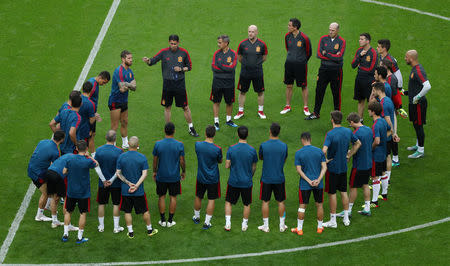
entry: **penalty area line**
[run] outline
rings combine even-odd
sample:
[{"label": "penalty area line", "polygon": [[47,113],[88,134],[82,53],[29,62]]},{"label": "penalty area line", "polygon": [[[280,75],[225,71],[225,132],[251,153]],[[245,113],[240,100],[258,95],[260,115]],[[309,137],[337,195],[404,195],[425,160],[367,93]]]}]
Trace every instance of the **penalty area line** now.
[{"label": "penalty area line", "polygon": [[417,9],[407,7],[394,4],[377,1],[371,0],[359,0],[362,2],[371,3],[379,5],[387,6],[396,8],[413,12],[420,14],[429,16],[437,18],[444,20],[450,21],[450,18],[436,14],[419,10]]},{"label": "penalty area line", "polygon": [[[85,64],[74,88],[74,90],[80,90],[82,84],[90,70],[96,56],[100,48],[104,38],[108,30],[113,18],[120,3],[120,0],[114,0],[110,8],[106,18],[94,44],[91,50],[87,60]],[[0,249],[0,263],[1,265],[4,261],[8,252],[9,248],[13,241],[16,233],[24,216],[29,205],[32,197],[36,189],[33,183],[31,182],[22,202],[16,215],[9,229],[7,236],[4,241]]]}]

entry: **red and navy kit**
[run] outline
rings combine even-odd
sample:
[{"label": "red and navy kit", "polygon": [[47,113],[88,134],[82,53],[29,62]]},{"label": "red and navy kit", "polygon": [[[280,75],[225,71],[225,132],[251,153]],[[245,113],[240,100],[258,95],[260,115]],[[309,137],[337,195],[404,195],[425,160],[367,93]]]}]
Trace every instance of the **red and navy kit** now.
[{"label": "red and navy kit", "polygon": [[409,116],[410,120],[416,125],[421,125],[426,124],[426,120],[427,100],[425,96],[421,97],[417,104],[413,104],[413,98],[420,93],[423,88],[423,83],[427,81],[427,75],[424,69],[421,64],[417,64],[417,65],[413,67],[410,74],[408,86],[409,108]]},{"label": "red and navy kit", "polygon": [[[320,38],[318,47],[317,52],[317,56],[321,61],[321,68],[330,69],[335,69],[342,68],[343,64],[343,57],[345,52],[346,46],[346,42],[341,36],[337,36],[333,40],[329,35],[325,35]],[[322,52],[325,51],[325,53]]]},{"label": "red and navy kit", "polygon": [[398,85],[398,81],[397,77],[393,74],[392,74],[388,76],[386,80],[390,86],[392,90],[392,100],[396,109],[398,109],[402,107],[402,100]]},{"label": "red and navy kit", "polygon": [[239,45],[237,50],[237,54],[242,56],[241,67],[241,71],[240,75],[247,78],[259,77],[263,77],[263,69],[262,65],[264,61],[263,57],[268,54],[267,46],[265,42],[260,39],[256,39],[256,41],[252,44],[248,38],[242,41]]},{"label": "red and navy kit", "polygon": [[82,96],[82,104],[78,112],[81,117],[81,121],[80,126],[77,131],[77,139],[87,140],[90,136],[90,123],[89,119],[93,117],[95,117],[95,106],[94,102],[87,97],[83,95]]},{"label": "red and navy kit", "polygon": [[[121,154],[117,160],[117,164],[116,168],[121,171],[123,176],[132,183],[136,184],[139,180],[142,175],[142,171],[149,169],[148,162],[146,156],[136,151],[128,151]],[[131,193],[129,191],[129,185],[123,182],[121,184],[122,196],[145,196],[144,187],[144,183],[141,184],[135,192]]]},{"label": "red and navy kit", "polygon": [[398,64],[396,59],[391,55],[388,53],[384,58],[380,55],[379,54],[379,59],[378,61],[380,62],[385,59],[391,62],[392,62],[392,73],[394,73],[399,70]]},{"label": "red and navy kit", "polygon": [[371,46],[370,48],[364,56],[359,55],[363,49],[361,46],[356,52],[353,60],[351,64],[353,69],[354,68],[358,67],[358,75],[369,75],[373,76],[374,75],[375,67],[377,64],[377,52]]},{"label": "red and navy kit", "polygon": [[280,184],[285,182],[285,175],[283,170],[285,162],[287,158],[288,154],[288,147],[285,143],[278,139],[271,139],[262,143],[259,148],[259,159],[263,160],[263,164],[261,176],[261,181],[266,184]]},{"label": "red and navy kit", "polygon": [[[106,180],[110,180],[114,175],[116,173],[116,169],[117,161],[119,157],[124,151],[120,148],[110,144],[106,144],[101,146],[96,149],[95,158],[97,161]],[[116,178],[110,187],[121,188],[121,182],[119,178]],[[103,183],[99,178],[98,187],[104,187]]]},{"label": "red and navy kit", "polygon": [[358,170],[367,170],[371,169],[372,165],[372,152],[373,134],[372,130],[368,127],[364,125],[354,130],[353,134],[361,141],[361,145],[357,152],[353,157],[352,167]]},{"label": "red and navy kit", "polygon": [[327,154],[327,159],[333,159],[327,163],[328,171],[336,174],[345,173],[347,172],[347,161],[346,157],[349,143],[355,143],[358,139],[349,128],[341,127],[336,127],[326,133],[325,139],[324,146],[328,147]]},{"label": "red and navy kit", "polygon": [[186,77],[184,71],[176,72],[173,68],[177,66],[181,68],[187,67],[189,72],[192,68],[192,63],[188,52],[186,49],[179,47],[176,51],[172,51],[169,47],[160,50],[155,56],[150,59],[149,67],[155,64],[160,61],[161,61],[162,76],[164,80],[182,80]]},{"label": "red and navy kit", "polygon": [[376,162],[383,162],[386,160],[387,148],[387,132],[391,129],[387,122],[386,123],[385,119],[381,117],[374,121],[374,122],[372,126],[372,130],[373,136],[374,139],[378,137],[380,138],[380,142],[373,150],[373,161]]},{"label": "red and navy kit", "polygon": [[30,159],[28,166],[28,176],[34,181],[38,180],[46,171],[53,161],[54,162],[60,155],[59,149],[56,143],[52,140],[43,140],[38,143]]},{"label": "red and navy kit", "polygon": [[93,77],[88,80],[92,85],[93,87],[90,93],[89,98],[89,99],[93,101],[94,105],[95,112],[97,112],[98,103],[99,91],[99,84],[95,79],[95,77]]},{"label": "red and navy kit", "polygon": [[67,178],[67,197],[71,198],[80,199],[90,198],[91,194],[90,189],[90,178],[89,169],[96,167],[96,163],[93,159],[89,157],[84,155],[72,154],[66,160],[66,167],[68,171]]},{"label": "red and navy kit", "polygon": [[290,32],[285,35],[285,44],[287,52],[286,62],[291,63],[298,63],[307,64],[308,61],[312,54],[311,47],[311,42],[307,35],[306,36],[303,32],[299,32],[296,37]]},{"label": "red and navy kit", "polygon": [[183,143],[173,138],[165,138],[156,142],[153,151],[153,156],[158,156],[158,166],[156,178],[156,181],[160,182],[171,183],[177,182],[181,180],[180,171],[180,157],[185,156]]},{"label": "red and navy kit", "polygon": [[223,155],[222,154],[222,148],[214,143],[210,143],[205,141],[200,141],[195,143],[195,149],[197,156],[198,161],[197,176],[197,181],[203,184],[217,184],[220,180],[220,175],[218,165],[218,163],[222,162]]},{"label": "red and navy kit", "polygon": [[220,49],[214,53],[212,61],[212,65],[211,65],[213,73],[213,88],[235,88],[235,70],[237,62],[237,54],[234,50],[230,49],[226,52],[224,52]]},{"label": "red and navy kit", "polygon": [[70,133],[70,129],[73,127],[78,130],[79,127],[81,122],[81,116],[77,113],[79,112],[74,111],[71,109],[65,109],[58,113],[57,115],[54,119],[56,122],[60,124],[60,128],[65,132],[65,137],[64,141],[60,146],[61,154],[72,153],[75,149],[75,145],[72,141],[69,134]]},{"label": "red and navy kit", "polygon": [[109,106],[112,106],[113,103],[128,103],[128,90],[125,92],[120,92],[119,87],[119,83],[122,82],[130,82],[134,80],[134,74],[130,68],[126,69],[123,65],[120,65],[120,66],[116,68],[113,74],[111,90],[108,103]]}]

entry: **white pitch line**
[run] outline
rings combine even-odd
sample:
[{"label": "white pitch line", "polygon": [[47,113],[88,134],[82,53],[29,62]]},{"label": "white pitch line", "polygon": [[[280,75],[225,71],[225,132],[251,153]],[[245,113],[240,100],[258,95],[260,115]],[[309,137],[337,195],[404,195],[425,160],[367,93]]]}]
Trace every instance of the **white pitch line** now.
[{"label": "white pitch line", "polygon": [[[104,266],[115,265],[136,265],[159,264],[187,263],[196,262],[214,261],[218,260],[235,259],[251,257],[255,257],[269,255],[289,253],[335,246],[348,244],[370,240],[412,231],[421,229],[448,222],[450,221],[450,216],[442,219],[410,227],[389,232],[376,234],[374,235],[339,241],[320,244],[312,246],[306,246],[294,248],[268,251],[253,253],[238,254],[230,255],[184,259],[183,259],[152,261],[130,262],[93,263],[73,264],[47,264],[50,265],[68,265],[72,266],[79,265],[100,265]],[[21,264],[24,265],[40,265],[38,264]]]},{"label": "white pitch line", "polygon": [[436,14],[419,10],[417,9],[406,7],[394,4],[377,1],[369,0],[359,0],[362,2],[372,3],[375,4],[392,7],[413,12],[424,15],[426,15],[449,21],[450,21],[450,18]]},{"label": "white pitch line", "polygon": [[[80,90],[81,86],[90,70],[90,69],[99,50],[104,38],[118,7],[120,3],[120,0],[114,0],[96,40],[82,71],[74,88],[74,90]],[[12,223],[6,238],[3,243],[0,250],[0,264],[2,264],[6,256],[10,246],[13,240],[21,222],[25,214],[35,190],[35,185],[31,182],[22,202],[20,207]]]},{"label": "white pitch line", "polygon": [[93,46],[86,62],[74,87],[74,90],[80,90],[82,86],[82,85],[86,78],[88,74],[101,45],[110,25],[118,7],[120,3],[120,0],[114,0],[114,2],[113,2],[106,18],[101,29]]}]

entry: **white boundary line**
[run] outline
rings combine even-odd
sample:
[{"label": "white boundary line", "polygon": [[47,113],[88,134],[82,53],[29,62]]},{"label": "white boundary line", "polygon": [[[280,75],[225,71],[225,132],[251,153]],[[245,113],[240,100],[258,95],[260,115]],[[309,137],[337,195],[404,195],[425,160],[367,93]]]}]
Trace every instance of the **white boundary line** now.
[{"label": "white boundary line", "polygon": [[[90,69],[99,50],[104,38],[118,7],[120,3],[120,0],[114,0],[96,40],[82,71],[74,88],[74,90],[80,90],[81,86],[85,79]],[[31,182],[22,202],[20,207],[12,223],[8,233],[1,247],[0,252],[0,264],[2,264],[6,256],[10,246],[13,240],[28,207],[32,197],[36,189],[33,183]]]},{"label": "white boundary line", "polygon": [[372,3],[375,4],[392,7],[401,9],[413,12],[424,15],[426,15],[449,21],[450,21],[450,18],[432,13],[423,11],[416,9],[402,6],[394,4],[387,3],[378,1],[368,0],[359,0],[362,2]]},{"label": "white boundary line", "polygon": [[[450,221],[450,216],[442,219],[411,227],[406,228],[384,233],[381,233],[374,235],[339,241],[320,244],[312,246],[306,246],[294,248],[251,253],[229,255],[209,257],[205,257],[186,259],[165,260],[155,261],[127,262],[98,263],[69,264],[47,264],[50,265],[68,265],[72,266],[79,265],[103,265],[107,266],[112,265],[136,265],[159,264],[187,263],[194,262],[200,262],[221,260],[254,257],[269,255],[289,253],[335,246],[348,244],[370,240],[412,231],[421,229],[448,222]],[[40,265],[38,264],[21,264],[24,265]]]}]

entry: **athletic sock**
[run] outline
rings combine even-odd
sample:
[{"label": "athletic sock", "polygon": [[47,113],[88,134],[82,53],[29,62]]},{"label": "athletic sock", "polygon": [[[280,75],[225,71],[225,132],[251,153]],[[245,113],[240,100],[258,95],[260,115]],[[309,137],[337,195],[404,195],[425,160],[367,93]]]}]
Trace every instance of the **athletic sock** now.
[{"label": "athletic sock", "polygon": [[133,226],[131,225],[129,226],[127,226],[128,232],[131,233],[133,232]]},{"label": "athletic sock", "polygon": [[197,218],[195,219],[200,218],[200,210],[198,210],[198,211],[194,209],[194,217]]},{"label": "athletic sock", "polygon": [[160,220],[163,222],[165,222],[166,218],[165,220],[165,213],[160,213]]},{"label": "athletic sock", "polygon": [[248,219],[243,218],[242,225],[248,225]]},{"label": "athletic sock", "polygon": [[302,230],[303,226],[303,224],[304,220],[297,219],[297,228],[298,230]]},{"label": "athletic sock", "polygon": [[386,171],[387,181],[389,182],[391,175],[391,171]]},{"label": "athletic sock", "polygon": [[122,137],[122,144],[126,146],[128,145],[128,137],[126,136],[124,137]]},{"label": "athletic sock", "polygon": [[269,218],[263,218],[263,223],[264,227],[269,227]]},{"label": "athletic sock", "polygon": [[348,208],[349,215],[352,211],[352,208],[354,204],[355,203],[349,203],[349,210]]},{"label": "athletic sock", "polygon": [[344,215],[343,219],[344,221],[348,221],[349,219],[349,210],[344,210],[343,213],[344,211]]},{"label": "athletic sock", "polygon": [[38,208],[36,215],[38,217],[44,216],[43,215],[44,209],[42,209]]},{"label": "athletic sock", "polygon": [[285,227],[285,217],[283,216],[284,217],[280,217],[280,228]]},{"label": "athletic sock", "polygon": [[211,223],[211,221],[212,215],[210,215],[206,214],[205,217],[205,224],[210,225]]},{"label": "athletic sock", "polygon": [[226,118],[226,122],[229,122],[231,120],[231,116],[228,116],[227,114]]},{"label": "athletic sock", "polygon": [[374,182],[373,180],[372,187],[372,202],[373,202],[377,201],[380,189],[380,178],[377,178]]},{"label": "athletic sock", "polygon": [[83,237],[83,234],[84,230],[79,229],[78,232],[78,238],[80,241]]},{"label": "athletic sock", "polygon": [[214,117],[214,123],[219,123],[219,117]]},{"label": "athletic sock", "polygon": [[399,160],[398,155],[393,155],[393,159],[391,160],[398,162]]},{"label": "athletic sock", "polygon": [[258,111],[261,111],[262,113],[264,106],[262,105],[258,105]]},{"label": "athletic sock", "polygon": [[226,225],[231,225],[231,215],[225,215]]},{"label": "athletic sock", "polygon": [[113,218],[114,228],[118,228],[119,226],[120,216],[113,216]]},{"label": "athletic sock", "polygon": [[382,194],[385,195],[388,193],[388,176],[384,175],[386,176],[381,177],[381,184],[382,190]]},{"label": "athletic sock", "polygon": [[188,123],[188,127],[189,129],[193,127],[193,123]]},{"label": "athletic sock", "polygon": [[104,217],[98,217],[99,225],[100,227],[104,228]]},{"label": "athletic sock", "polygon": [[169,213],[168,223],[169,222],[170,224],[173,220],[174,213]]},{"label": "athletic sock", "polygon": [[321,228],[323,227],[322,223],[323,225],[323,220],[317,220],[318,226],[316,227]]},{"label": "athletic sock", "polygon": [[330,220],[332,223],[336,223],[336,213],[330,213]]},{"label": "athletic sock", "polygon": [[52,215],[52,222],[56,223],[58,220],[57,215]]},{"label": "athletic sock", "polygon": [[69,225],[64,225],[64,235],[67,235],[68,237],[69,231]]},{"label": "athletic sock", "polygon": [[424,147],[422,146],[423,147],[419,146],[418,147],[417,151],[421,153],[424,153]]},{"label": "athletic sock", "polygon": [[239,107],[238,111],[239,109],[239,112],[244,112],[244,107]]},{"label": "athletic sock", "polygon": [[52,198],[48,197],[45,207],[45,209],[50,209],[50,205],[52,200]]},{"label": "athletic sock", "polygon": [[364,211],[368,212],[369,210],[370,212],[370,201],[365,201],[364,207]]},{"label": "athletic sock", "polygon": [[147,230],[153,230],[152,227],[151,223],[150,225],[148,225],[146,226]]}]

